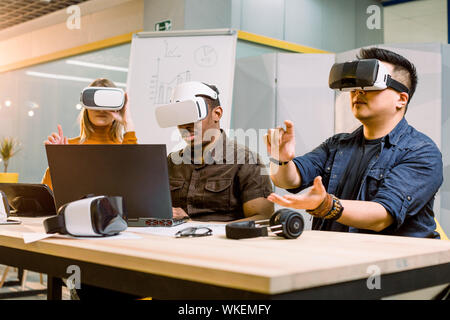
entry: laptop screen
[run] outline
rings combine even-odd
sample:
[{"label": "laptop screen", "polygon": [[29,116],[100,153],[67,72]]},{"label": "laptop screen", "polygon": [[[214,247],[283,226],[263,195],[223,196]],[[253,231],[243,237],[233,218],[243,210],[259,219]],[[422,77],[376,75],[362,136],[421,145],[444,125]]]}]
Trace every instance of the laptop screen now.
[{"label": "laptop screen", "polygon": [[140,144],[138,145],[46,145],[47,158],[52,181],[55,200],[57,208],[66,203],[77,200],[89,195],[123,196],[128,220],[143,218],[172,219],[172,208],[169,184],[166,150],[166,145],[150,145]]}]

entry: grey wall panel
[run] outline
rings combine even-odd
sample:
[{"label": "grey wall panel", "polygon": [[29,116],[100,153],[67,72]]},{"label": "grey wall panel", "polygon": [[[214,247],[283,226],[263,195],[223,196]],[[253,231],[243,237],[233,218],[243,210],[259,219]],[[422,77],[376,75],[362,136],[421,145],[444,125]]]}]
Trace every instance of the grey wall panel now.
[{"label": "grey wall panel", "polygon": [[206,29],[229,28],[231,25],[231,11],[232,5],[231,1],[227,0],[185,0],[184,8],[185,14],[184,19],[185,29]]},{"label": "grey wall panel", "polygon": [[323,14],[323,1],[311,0],[286,0],[285,3],[286,8],[285,13],[285,40],[317,48],[325,48],[324,39],[324,35]]},{"label": "grey wall panel", "polygon": [[441,150],[443,155],[444,169],[444,181],[440,191],[441,195],[441,207],[440,220],[442,228],[446,231],[448,237],[450,234],[450,45],[441,45],[442,49],[442,119],[442,146]]},{"label": "grey wall panel", "polygon": [[310,151],[329,137],[333,135],[334,131],[334,92],[328,88],[328,77],[329,71],[334,62],[334,54],[282,54],[278,54],[277,91],[277,126],[282,125],[284,120],[293,120],[296,132],[296,154],[300,155]]},{"label": "grey wall panel", "polygon": [[276,95],[275,88],[276,64],[276,54],[266,54],[260,56],[237,59],[236,64],[233,97],[233,108],[231,124],[231,128],[236,129],[267,129],[272,127],[275,123],[275,107],[276,103],[275,99]]},{"label": "grey wall panel", "polygon": [[335,52],[339,52],[357,47],[355,40],[356,36],[356,28],[355,3],[358,0],[341,0],[337,1],[331,0],[322,0],[323,16],[322,25],[323,45],[323,49]]},{"label": "grey wall panel", "polygon": [[284,39],[284,0],[246,0],[242,1],[241,24],[241,29],[246,31],[271,37],[278,39]]},{"label": "grey wall panel", "polygon": [[366,45],[383,43],[383,31],[381,23],[381,28],[372,30],[367,27],[367,20],[373,14],[367,14],[367,8],[372,5],[377,5],[380,11],[380,21],[382,21],[383,8],[378,1],[371,0],[285,0],[285,40],[334,52],[339,52]]}]

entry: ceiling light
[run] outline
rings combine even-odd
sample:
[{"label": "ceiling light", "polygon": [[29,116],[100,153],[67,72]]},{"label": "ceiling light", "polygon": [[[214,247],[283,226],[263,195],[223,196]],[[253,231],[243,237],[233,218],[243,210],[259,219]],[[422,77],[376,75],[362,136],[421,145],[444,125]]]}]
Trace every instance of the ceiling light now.
[{"label": "ceiling light", "polygon": [[[27,71],[26,74],[30,76],[31,76],[54,79],[63,80],[75,81],[82,82],[86,82],[90,83],[94,81],[96,79],[88,78],[71,76],[54,74],[48,73],[37,72],[31,71]],[[126,87],[126,83],[117,82],[113,82],[119,87]]]},{"label": "ceiling light", "polygon": [[32,110],[28,111],[28,115],[29,117],[33,117],[34,116],[34,112],[35,111]]},{"label": "ceiling light", "polygon": [[76,60],[66,60],[67,65],[68,64],[81,66],[99,69],[103,69],[107,70],[118,71],[127,73],[128,72],[128,68],[114,66],[101,64],[87,62]]},{"label": "ceiling light", "polygon": [[13,103],[9,100],[6,100],[4,103],[5,107],[10,107],[12,104]]},{"label": "ceiling light", "polygon": [[28,107],[31,109],[35,109],[39,108],[39,104],[35,103],[36,102],[29,101],[28,103]]}]

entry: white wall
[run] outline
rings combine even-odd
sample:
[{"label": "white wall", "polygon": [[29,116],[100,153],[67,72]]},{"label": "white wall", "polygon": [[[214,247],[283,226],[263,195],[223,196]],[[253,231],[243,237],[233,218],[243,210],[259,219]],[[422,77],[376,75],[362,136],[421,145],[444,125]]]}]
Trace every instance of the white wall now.
[{"label": "white wall", "polygon": [[447,0],[421,0],[395,5],[384,7],[384,37],[385,43],[426,42],[433,42],[448,43],[447,8]]}]

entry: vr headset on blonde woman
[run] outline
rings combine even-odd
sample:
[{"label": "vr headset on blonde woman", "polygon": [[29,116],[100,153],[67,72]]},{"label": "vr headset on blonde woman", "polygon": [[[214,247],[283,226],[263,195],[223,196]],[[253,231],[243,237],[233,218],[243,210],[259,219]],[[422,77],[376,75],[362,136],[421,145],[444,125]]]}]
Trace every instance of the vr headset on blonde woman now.
[{"label": "vr headset on blonde woman", "polygon": [[97,110],[102,110],[117,111],[122,109],[125,103],[125,91],[119,88],[107,87],[87,87],[82,90],[80,99],[82,106],[88,109]]}]

